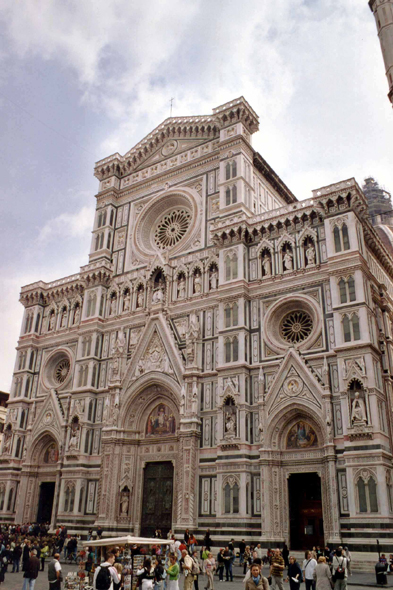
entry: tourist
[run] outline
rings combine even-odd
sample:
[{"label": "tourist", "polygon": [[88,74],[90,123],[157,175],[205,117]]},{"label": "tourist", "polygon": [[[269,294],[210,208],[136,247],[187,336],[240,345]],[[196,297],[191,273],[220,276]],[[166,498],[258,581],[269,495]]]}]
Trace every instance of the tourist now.
[{"label": "tourist", "polygon": [[277,548],[274,553],[271,564],[270,573],[272,580],[272,589],[278,588],[280,590],[284,590],[283,583],[283,572],[285,567],[284,560],[281,555],[281,552],[279,548]]},{"label": "tourist", "polygon": [[231,582],[233,581],[233,573],[232,568],[233,552],[229,549],[228,545],[224,550],[223,554],[225,569],[226,577],[226,581],[229,581],[229,577]]},{"label": "tourist", "polygon": [[289,561],[288,572],[286,581],[289,581],[290,590],[298,590],[303,580],[302,573],[301,569],[294,556],[290,556]]},{"label": "tourist", "polygon": [[245,551],[243,555],[243,574],[245,575],[247,571],[247,568],[251,566],[252,561],[252,557],[250,547],[248,546],[246,546]]},{"label": "tourist", "polygon": [[156,560],[154,568],[154,590],[162,590],[163,588],[164,583],[165,571],[163,566],[161,562],[161,558],[156,556]]},{"label": "tourist", "polygon": [[184,590],[192,590],[193,582],[192,567],[193,569],[193,561],[191,557],[188,553],[186,549],[182,549],[182,565],[184,576]]},{"label": "tourist", "polygon": [[98,526],[97,529],[97,538],[100,539],[101,539],[103,534],[103,530],[101,526]]},{"label": "tourist", "polygon": [[166,572],[169,577],[169,580],[167,580],[167,590],[179,590],[178,582],[179,576],[179,566],[177,562],[177,556],[172,553],[169,556],[169,560],[170,564],[168,568],[166,568]]},{"label": "tourist", "polygon": [[120,580],[118,583],[114,582],[113,585],[114,590],[120,590],[120,589],[122,586],[122,574],[123,566],[120,562],[116,562],[115,560],[115,562],[113,565],[117,572]]},{"label": "tourist", "polygon": [[33,590],[39,572],[40,566],[40,562],[37,557],[37,553],[35,549],[30,551],[30,556],[26,563],[24,573],[24,577],[23,590]]},{"label": "tourist", "polygon": [[[114,583],[119,583],[120,579],[117,571],[114,565],[115,559],[115,555],[111,552],[106,553],[106,560],[100,565],[96,568],[94,575],[93,582],[93,588],[96,590],[114,590]],[[143,585],[142,586],[142,590],[144,590]]]},{"label": "tourist", "polygon": [[347,546],[345,548],[344,546],[343,557],[344,555],[347,559],[347,565],[348,575],[352,575],[351,568],[352,557],[350,552]]},{"label": "tourist", "polygon": [[208,528],[203,539],[203,544],[209,552],[211,548],[213,544],[213,543],[210,536],[210,531]]},{"label": "tourist", "polygon": [[30,555],[30,544],[31,546],[30,540],[27,539],[23,544],[22,549],[22,571],[25,571]]},{"label": "tourist", "polygon": [[60,590],[61,586],[62,576],[60,561],[60,553],[54,553],[53,560],[49,563],[48,568],[48,578],[50,590]]},{"label": "tourist", "polygon": [[250,577],[246,580],[245,590],[268,590],[269,588],[268,580],[261,574],[261,567],[258,563],[253,563],[251,567],[250,573]]},{"label": "tourist", "polygon": [[332,576],[334,583],[334,590],[346,590],[347,586],[348,568],[348,562],[347,558],[343,554],[343,549],[340,545],[337,550],[332,560]]},{"label": "tourist", "polygon": [[12,573],[17,572],[15,573],[19,573],[20,560],[22,555],[22,549],[19,543],[15,545],[15,546],[12,553],[12,558],[13,566]]},{"label": "tourist", "polygon": [[155,578],[155,569],[151,562],[150,558],[145,558],[142,568],[136,572],[139,583],[139,587],[143,590],[152,590]]},{"label": "tourist", "polygon": [[261,560],[262,560],[263,554],[263,549],[261,547],[260,543],[258,543],[254,550],[255,556],[256,557]]},{"label": "tourist", "polygon": [[200,563],[198,557],[198,551],[194,550],[191,556],[191,557],[193,561],[192,571],[194,583],[194,590],[199,590],[199,575],[201,572],[201,568]]},{"label": "tourist", "polygon": [[207,576],[207,585],[204,590],[214,590],[214,573],[216,569],[215,559],[214,559],[213,555],[210,551],[207,559],[205,562],[205,572]]},{"label": "tourist", "polygon": [[44,571],[45,564],[45,560],[49,555],[49,549],[47,541],[42,541],[41,544],[40,549],[41,571]]},{"label": "tourist", "polygon": [[244,560],[244,553],[246,548],[246,544],[244,539],[242,539],[239,544],[239,565],[242,565]]},{"label": "tourist", "polygon": [[306,590],[315,590],[316,584],[314,578],[314,571],[317,564],[316,560],[312,556],[311,551],[306,551],[305,555],[305,559],[303,561],[303,568],[302,566],[303,577],[305,580]]},{"label": "tourist", "polygon": [[224,555],[223,557],[224,549],[221,548],[218,553],[217,556],[217,574],[218,572],[219,581],[223,581],[223,576],[225,564]]},{"label": "tourist", "polygon": [[282,551],[282,556],[284,560],[285,567],[289,567],[289,550],[287,545],[285,541],[284,542],[284,543]]},{"label": "tourist", "polygon": [[197,546],[197,542],[196,538],[192,532],[189,537],[189,543],[188,541],[189,551],[190,555],[192,555],[196,546]]},{"label": "tourist", "polygon": [[189,540],[190,536],[189,529],[186,529],[185,533],[184,534],[184,542],[186,545],[187,547],[189,544]]},{"label": "tourist", "polygon": [[329,567],[324,556],[320,556],[318,559],[318,562],[314,570],[313,576],[316,583],[316,590],[331,590],[332,578],[331,572]]}]

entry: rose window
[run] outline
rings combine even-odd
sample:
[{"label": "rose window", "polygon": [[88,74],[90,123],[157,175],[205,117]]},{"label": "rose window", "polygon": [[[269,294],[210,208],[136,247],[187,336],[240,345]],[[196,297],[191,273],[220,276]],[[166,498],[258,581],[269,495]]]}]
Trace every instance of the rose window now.
[{"label": "rose window", "polygon": [[167,214],[162,218],[158,224],[154,233],[154,241],[157,247],[163,250],[170,248],[177,244],[183,237],[186,233],[191,223],[191,212],[185,209],[178,209]]},{"label": "rose window", "polygon": [[313,328],[313,322],[311,316],[304,311],[294,311],[287,314],[283,319],[280,326],[280,333],[283,339],[291,343],[295,344],[306,340],[311,333]]},{"label": "rose window", "polygon": [[57,365],[54,370],[54,381],[58,384],[62,384],[66,380],[68,375],[70,371],[70,361],[67,359],[62,359]]}]

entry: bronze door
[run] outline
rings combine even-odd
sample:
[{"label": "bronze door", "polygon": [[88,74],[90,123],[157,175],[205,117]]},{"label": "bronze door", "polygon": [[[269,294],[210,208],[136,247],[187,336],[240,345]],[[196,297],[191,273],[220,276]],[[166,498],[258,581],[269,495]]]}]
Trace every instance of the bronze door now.
[{"label": "bronze door", "polygon": [[173,464],[170,462],[153,462],[147,464],[144,470],[144,480],[142,506],[141,536],[148,537],[152,537],[156,529],[160,529],[163,535],[166,535],[172,527],[172,511],[173,489]]},{"label": "bronze door", "polygon": [[321,488],[321,480],[317,473],[306,473],[302,474],[291,474],[288,480],[290,516],[290,549],[295,550],[312,549],[313,546],[320,546],[322,550],[324,546],[324,537],[322,507]]}]

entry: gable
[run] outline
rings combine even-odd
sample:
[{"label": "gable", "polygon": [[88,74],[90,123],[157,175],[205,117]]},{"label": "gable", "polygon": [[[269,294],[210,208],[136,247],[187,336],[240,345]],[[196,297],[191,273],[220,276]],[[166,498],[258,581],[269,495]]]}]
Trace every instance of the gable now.
[{"label": "gable", "polygon": [[36,417],[36,419],[33,418],[34,422],[32,430],[32,439],[38,436],[41,436],[43,430],[53,433],[59,441],[62,429],[65,425],[64,410],[55,390],[54,389],[50,389],[47,396]]}]

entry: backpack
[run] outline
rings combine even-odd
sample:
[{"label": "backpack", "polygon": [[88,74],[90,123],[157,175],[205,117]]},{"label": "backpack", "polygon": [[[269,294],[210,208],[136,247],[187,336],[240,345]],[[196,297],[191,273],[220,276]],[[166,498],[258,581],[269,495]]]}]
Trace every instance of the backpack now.
[{"label": "backpack", "polygon": [[95,584],[96,590],[109,590],[110,586],[111,586],[112,580],[111,575],[109,570],[109,566],[100,566],[100,569],[97,575],[96,582]]},{"label": "backpack", "polygon": [[345,567],[343,567],[344,562],[345,558],[342,558],[342,560],[341,565],[339,562],[339,564],[335,571],[334,576],[335,580],[341,580],[345,578]]}]

